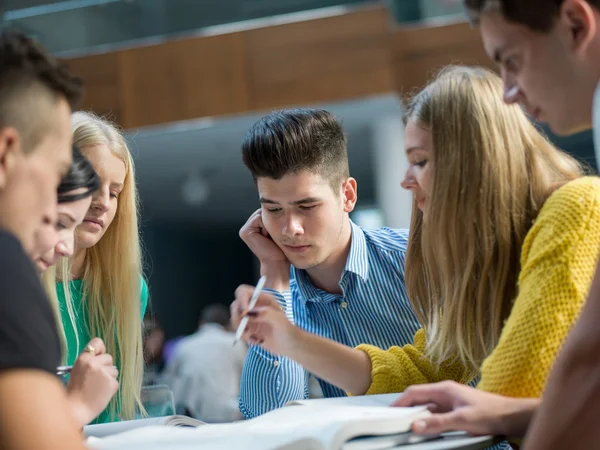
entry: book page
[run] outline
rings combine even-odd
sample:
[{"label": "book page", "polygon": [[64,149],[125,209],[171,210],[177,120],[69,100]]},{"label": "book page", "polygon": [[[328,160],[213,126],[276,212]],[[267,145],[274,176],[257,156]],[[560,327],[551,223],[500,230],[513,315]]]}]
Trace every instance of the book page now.
[{"label": "book page", "polygon": [[362,396],[342,397],[323,398],[293,401],[286,404],[286,406],[299,405],[321,405],[344,406],[363,406],[374,407],[378,406],[383,407],[387,407],[401,396],[400,392],[391,394],[385,394]]},{"label": "book page", "polygon": [[204,422],[185,416],[177,415],[169,416],[149,418],[116,422],[90,425],[84,427],[84,436],[89,437],[96,437],[101,438],[138,428],[156,425],[178,426],[193,427],[197,427],[205,424]]},{"label": "book page", "polygon": [[134,430],[123,434],[99,440],[91,440],[87,443],[93,448],[100,450],[127,448],[128,450],[188,449],[208,448],[215,449],[243,449],[268,450],[288,447],[292,450],[298,442],[313,442],[309,448],[305,445],[301,449],[330,450],[339,450],[348,439],[361,435],[394,434],[408,431],[413,420],[429,414],[424,407],[408,408],[358,407],[350,406],[337,406],[317,407],[305,406],[284,408],[270,412],[254,419],[228,424],[208,424],[195,429],[168,427],[152,427]]}]

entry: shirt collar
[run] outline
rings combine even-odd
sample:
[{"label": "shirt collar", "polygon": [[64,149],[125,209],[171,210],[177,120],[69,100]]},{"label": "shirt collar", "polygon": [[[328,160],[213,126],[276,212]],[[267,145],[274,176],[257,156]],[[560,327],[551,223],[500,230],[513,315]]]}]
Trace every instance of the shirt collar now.
[{"label": "shirt collar", "polygon": [[[346,264],[342,278],[346,272],[356,273],[365,283],[368,279],[369,269],[369,261],[366,241],[363,230],[351,221],[350,222],[352,234],[350,251],[347,258]],[[320,293],[325,294],[324,292],[316,288],[312,283],[306,271],[292,266],[292,271],[304,301],[313,301],[323,299]],[[336,296],[329,294],[327,300],[334,298]]]},{"label": "shirt collar", "polygon": [[345,271],[354,273],[360,277],[364,282],[368,281],[369,267],[369,262],[367,245],[365,236],[362,228],[350,221],[352,232],[352,238],[350,250],[346,264]]}]

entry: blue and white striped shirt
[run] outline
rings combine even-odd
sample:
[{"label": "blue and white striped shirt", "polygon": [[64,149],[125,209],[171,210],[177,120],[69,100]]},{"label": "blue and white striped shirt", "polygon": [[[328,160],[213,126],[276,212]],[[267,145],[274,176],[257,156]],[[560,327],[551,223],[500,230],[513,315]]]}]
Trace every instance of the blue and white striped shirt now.
[{"label": "blue and white striped shirt", "polygon": [[[382,348],[413,343],[414,334],[420,327],[410,305],[405,287],[404,268],[408,237],[408,231],[385,228],[374,230],[365,230],[351,222],[352,234],[351,246],[345,269],[339,282],[343,295],[328,293],[315,287],[304,270],[291,268],[290,290],[282,293],[272,291],[281,304],[285,304],[287,316],[298,326],[307,331],[352,347],[366,343]],[[240,396],[240,410],[248,419],[283,406],[288,402],[308,398],[308,385],[309,373],[297,363],[286,358],[276,356],[257,346],[250,347],[242,374]],[[323,394],[327,397],[345,396],[344,391],[319,379]]]}]

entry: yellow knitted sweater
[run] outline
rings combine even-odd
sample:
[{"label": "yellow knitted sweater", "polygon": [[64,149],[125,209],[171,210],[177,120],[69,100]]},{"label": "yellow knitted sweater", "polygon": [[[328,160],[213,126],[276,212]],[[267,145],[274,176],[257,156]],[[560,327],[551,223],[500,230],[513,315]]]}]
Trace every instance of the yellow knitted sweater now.
[{"label": "yellow knitted sweater", "polygon": [[[521,270],[518,281],[518,294],[510,315],[505,324],[498,345],[482,364],[479,389],[511,397],[540,397],[555,358],[565,338],[584,304],[595,269],[600,243],[600,179],[593,177],[584,177],[566,184],[552,194],[543,206],[523,245],[521,257]],[[414,344],[384,350],[368,345],[357,347],[369,354],[372,364],[372,383],[367,394],[400,392],[410,385],[449,380],[465,383],[473,379],[476,374],[468,372],[460,362],[443,364],[438,368],[424,357],[426,342],[424,331],[420,330],[415,334]]]}]

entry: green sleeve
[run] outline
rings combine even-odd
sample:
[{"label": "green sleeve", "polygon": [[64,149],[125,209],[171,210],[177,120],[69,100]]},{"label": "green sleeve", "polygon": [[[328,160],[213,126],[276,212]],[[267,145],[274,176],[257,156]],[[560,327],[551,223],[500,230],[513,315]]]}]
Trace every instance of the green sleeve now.
[{"label": "green sleeve", "polygon": [[145,315],[145,313],[147,308],[149,293],[147,284],[144,278],[142,276],[141,278],[141,296],[140,301],[141,311],[141,315],[142,319]]}]

